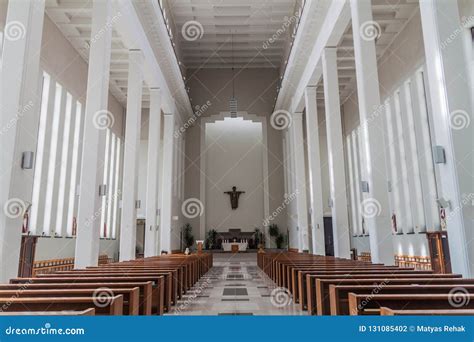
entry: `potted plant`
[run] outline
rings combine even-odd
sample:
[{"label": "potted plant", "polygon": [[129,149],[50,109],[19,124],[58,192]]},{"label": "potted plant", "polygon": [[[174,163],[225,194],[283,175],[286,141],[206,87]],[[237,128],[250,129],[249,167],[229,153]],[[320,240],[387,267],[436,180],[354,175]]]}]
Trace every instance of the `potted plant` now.
[{"label": "potted plant", "polygon": [[277,238],[280,233],[279,234],[279,229],[277,225],[275,224],[270,224],[268,230],[270,237],[271,237],[275,239],[275,244]]},{"label": "potted plant", "polygon": [[216,230],[214,229],[212,229],[208,231],[205,243],[206,247],[206,249],[213,249],[217,247],[217,236],[218,234]]},{"label": "potted plant", "polygon": [[283,247],[283,246],[285,242],[286,238],[285,240],[285,235],[284,235],[281,233],[276,237],[275,242],[278,249],[284,248]]},{"label": "potted plant", "polygon": [[190,247],[193,246],[194,242],[194,237],[192,233],[192,226],[188,223],[187,223],[182,227],[183,235],[183,241],[185,249]]}]

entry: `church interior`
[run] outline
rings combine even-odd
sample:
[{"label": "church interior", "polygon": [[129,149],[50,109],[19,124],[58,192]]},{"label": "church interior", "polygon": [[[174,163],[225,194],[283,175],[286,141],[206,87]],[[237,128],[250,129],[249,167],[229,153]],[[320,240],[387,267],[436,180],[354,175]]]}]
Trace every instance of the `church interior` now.
[{"label": "church interior", "polygon": [[474,315],[474,1],[463,0],[0,0],[0,185],[0,315],[92,316],[97,315],[262,316],[381,315]]}]

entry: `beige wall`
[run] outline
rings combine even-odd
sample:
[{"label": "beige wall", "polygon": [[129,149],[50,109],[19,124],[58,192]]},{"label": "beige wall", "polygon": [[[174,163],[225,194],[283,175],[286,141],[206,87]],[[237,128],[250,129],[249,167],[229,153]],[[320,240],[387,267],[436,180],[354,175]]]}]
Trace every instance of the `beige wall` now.
[{"label": "beige wall", "polygon": [[[43,37],[41,55],[41,68],[50,74],[72,94],[84,103],[86,95],[88,66],[51,20],[45,15],[43,31]],[[71,238],[39,238],[35,259],[40,260],[56,258],[73,257],[75,249],[75,239]],[[122,136],[124,114],[124,110],[121,104],[111,95],[109,95],[109,110],[114,114],[115,120],[113,131],[120,136]],[[112,257],[117,255],[118,247],[118,240],[101,240],[100,247],[100,254],[106,253]],[[5,22],[7,5],[5,1],[0,1],[0,27],[3,29]],[[86,143],[86,149],[89,148]]]},{"label": "beige wall", "polygon": [[[283,204],[284,187],[281,132],[272,128],[269,119],[272,113],[276,95],[276,89],[278,78],[278,71],[274,69],[240,69],[235,71],[235,96],[238,101],[238,110],[243,111],[267,118],[267,131],[269,183],[269,200],[270,214]],[[229,100],[232,94],[232,69],[204,69],[198,71],[194,70],[188,71],[188,84],[193,105],[203,105],[209,100],[211,104],[206,112],[202,114],[203,117],[218,114],[222,111],[229,111]],[[198,120],[194,125],[186,130],[186,153],[185,198],[200,198],[200,121]],[[278,224],[282,232],[286,232],[286,214],[284,210],[273,222]],[[193,227],[195,236],[198,236],[199,226],[199,218],[189,220]],[[249,173],[247,177],[253,177]]]}]

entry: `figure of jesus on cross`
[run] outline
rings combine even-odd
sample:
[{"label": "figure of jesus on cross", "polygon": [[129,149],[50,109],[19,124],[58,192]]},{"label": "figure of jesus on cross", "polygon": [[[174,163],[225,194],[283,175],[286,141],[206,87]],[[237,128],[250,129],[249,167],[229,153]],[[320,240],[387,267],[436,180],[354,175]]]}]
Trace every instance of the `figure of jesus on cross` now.
[{"label": "figure of jesus on cross", "polygon": [[238,201],[241,194],[245,193],[245,191],[236,191],[236,186],[233,186],[231,191],[224,192],[224,193],[229,195],[230,197],[231,206],[232,210],[234,210],[238,208]]}]

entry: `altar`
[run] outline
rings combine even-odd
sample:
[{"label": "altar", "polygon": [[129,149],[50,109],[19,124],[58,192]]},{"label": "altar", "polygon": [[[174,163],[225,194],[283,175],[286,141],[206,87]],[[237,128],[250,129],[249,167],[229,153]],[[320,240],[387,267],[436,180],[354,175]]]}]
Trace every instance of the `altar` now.
[{"label": "altar", "polygon": [[222,242],[222,249],[227,252],[237,252],[237,251],[241,252],[246,251],[248,247],[248,243],[246,242]]}]

